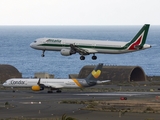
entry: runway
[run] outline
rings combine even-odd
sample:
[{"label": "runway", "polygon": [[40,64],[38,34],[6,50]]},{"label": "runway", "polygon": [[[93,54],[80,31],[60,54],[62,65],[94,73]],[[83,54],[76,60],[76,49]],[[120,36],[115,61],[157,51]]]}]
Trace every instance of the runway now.
[{"label": "runway", "polygon": [[52,93],[48,94],[47,91],[34,92],[29,90],[17,91],[14,94],[12,91],[8,90],[1,90],[0,93],[1,98],[0,101],[0,118],[15,118],[19,117],[19,118],[23,117],[28,118],[28,117],[33,118],[41,118],[63,116],[61,115],[66,114],[71,116],[82,115],[86,115],[91,113],[91,111],[84,110],[80,110],[86,105],[82,104],[60,104],[60,101],[75,100],[80,100],[78,101],[87,100],[119,100],[121,96],[126,97],[129,99],[134,99],[145,98],[143,99],[150,97],[150,98],[154,98],[160,94],[159,92],[73,92],[67,92],[63,91],[62,93]]}]

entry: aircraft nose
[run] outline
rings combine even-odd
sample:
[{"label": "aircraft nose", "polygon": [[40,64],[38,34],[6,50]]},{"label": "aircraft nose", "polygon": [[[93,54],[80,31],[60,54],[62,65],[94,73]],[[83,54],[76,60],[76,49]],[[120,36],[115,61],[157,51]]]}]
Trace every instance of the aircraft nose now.
[{"label": "aircraft nose", "polygon": [[1,84],[4,86],[6,86],[6,83]]},{"label": "aircraft nose", "polygon": [[36,48],[36,45],[33,41],[30,45],[31,48]]}]

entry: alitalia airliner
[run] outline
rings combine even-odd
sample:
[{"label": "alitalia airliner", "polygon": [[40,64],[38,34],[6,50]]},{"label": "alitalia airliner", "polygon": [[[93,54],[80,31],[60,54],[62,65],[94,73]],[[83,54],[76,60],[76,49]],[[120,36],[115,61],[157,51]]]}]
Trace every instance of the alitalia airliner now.
[{"label": "alitalia airliner", "polygon": [[149,28],[150,25],[149,24],[145,24],[140,30],[133,38],[133,39],[128,42],[112,41],[107,41],[109,40],[104,41],[100,40],[89,40],[73,39],[55,38],[41,38],[37,39],[33,42],[30,45],[30,47],[38,50],[42,50],[42,57],[46,56],[44,55],[45,51],[60,51],[61,55],[68,56],[78,53],[80,54],[80,59],[83,60],[84,60],[86,55],[88,55],[93,54],[92,59],[96,61],[97,57],[95,54],[99,53],[104,54],[119,54],[124,53],[133,52],[146,49],[151,47],[151,45],[147,44],[145,44]]},{"label": "alitalia airliner", "polygon": [[12,87],[10,88],[19,87],[28,87],[32,89],[34,91],[40,91],[45,89],[43,88],[49,88],[50,90],[49,89],[48,93],[52,93],[52,90],[56,90],[57,92],[61,92],[61,89],[64,88],[82,88],[94,86],[98,84],[109,82],[111,80],[104,80],[102,81],[98,80],[98,79],[101,74],[101,72],[103,65],[104,64],[100,63],[94,69],[85,79],[47,79],[39,78],[31,79],[15,78],[10,79],[6,80],[3,84],[4,87]]}]

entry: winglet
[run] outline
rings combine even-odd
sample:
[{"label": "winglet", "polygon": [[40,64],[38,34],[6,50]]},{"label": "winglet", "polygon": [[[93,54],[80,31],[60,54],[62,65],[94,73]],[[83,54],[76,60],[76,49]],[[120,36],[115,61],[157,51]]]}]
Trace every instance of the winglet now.
[{"label": "winglet", "polygon": [[151,24],[145,24],[135,36],[130,42],[125,45],[125,47],[129,50],[133,50],[142,49],[144,44],[145,44],[148,33],[148,32],[150,25]]}]

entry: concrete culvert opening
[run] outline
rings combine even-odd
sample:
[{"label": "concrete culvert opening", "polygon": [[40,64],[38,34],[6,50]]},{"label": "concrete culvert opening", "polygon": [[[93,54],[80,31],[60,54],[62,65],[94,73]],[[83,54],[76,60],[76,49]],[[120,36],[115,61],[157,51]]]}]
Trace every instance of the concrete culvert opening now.
[{"label": "concrete culvert opening", "polygon": [[[146,76],[142,68],[138,66],[110,66],[104,65],[102,69],[102,73],[99,78],[99,80],[111,80],[113,82],[122,82],[129,81],[127,82],[133,81],[131,82],[138,81],[146,81]],[[77,77],[78,78],[85,78],[89,75],[96,65],[87,65],[83,67],[80,71]]]},{"label": "concrete culvert opening", "polygon": [[135,67],[132,71],[130,75],[130,81],[146,81],[146,76],[142,68],[138,66],[136,67]]}]

